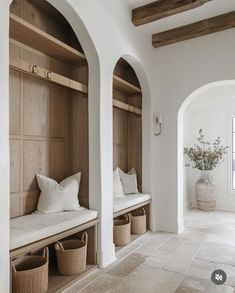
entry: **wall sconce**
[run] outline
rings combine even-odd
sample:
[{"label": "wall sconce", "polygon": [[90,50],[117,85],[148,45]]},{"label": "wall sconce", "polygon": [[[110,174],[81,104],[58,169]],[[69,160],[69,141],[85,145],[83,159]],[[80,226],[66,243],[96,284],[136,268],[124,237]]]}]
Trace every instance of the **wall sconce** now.
[{"label": "wall sconce", "polygon": [[162,114],[158,114],[156,117],[155,121],[155,125],[156,131],[154,134],[155,136],[159,136],[161,134],[162,128]]}]

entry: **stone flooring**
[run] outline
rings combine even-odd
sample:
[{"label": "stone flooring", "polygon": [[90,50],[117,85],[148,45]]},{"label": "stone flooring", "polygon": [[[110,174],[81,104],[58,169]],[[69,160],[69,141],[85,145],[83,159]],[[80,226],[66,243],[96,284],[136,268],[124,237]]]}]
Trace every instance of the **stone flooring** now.
[{"label": "stone flooring", "polygon": [[[99,293],[103,292],[124,293],[204,293],[235,293],[235,213],[223,212],[203,212],[196,210],[192,210],[187,216],[186,221],[185,230],[182,234],[178,235],[167,233],[147,233],[117,252],[117,261],[111,266],[103,270],[97,269],[77,284],[70,288],[66,293]],[[225,271],[227,275],[227,280],[225,284],[219,286],[212,283],[210,279],[212,272],[216,269],[221,269]]]}]

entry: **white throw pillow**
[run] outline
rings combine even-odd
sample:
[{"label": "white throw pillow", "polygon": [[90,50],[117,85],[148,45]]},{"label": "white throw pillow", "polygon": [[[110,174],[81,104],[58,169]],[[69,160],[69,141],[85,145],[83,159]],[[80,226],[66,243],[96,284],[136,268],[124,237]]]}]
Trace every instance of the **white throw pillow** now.
[{"label": "white throw pillow", "polygon": [[119,172],[122,185],[124,193],[124,194],[128,195],[129,194],[134,194],[138,193],[137,175],[135,170],[133,167],[127,174],[123,172],[123,171],[119,169]]},{"label": "white throw pillow", "polygon": [[123,197],[125,196],[123,190],[122,184],[120,179],[119,168],[116,168],[113,172],[113,196],[116,197]]},{"label": "white throw pillow", "polygon": [[78,200],[79,184],[80,186],[81,173],[78,173],[65,179],[59,184],[54,180],[50,178],[40,175],[36,175],[37,180],[39,187],[41,191],[38,203],[37,210],[42,213],[52,213],[64,211],[69,210],[78,210],[80,206]]}]

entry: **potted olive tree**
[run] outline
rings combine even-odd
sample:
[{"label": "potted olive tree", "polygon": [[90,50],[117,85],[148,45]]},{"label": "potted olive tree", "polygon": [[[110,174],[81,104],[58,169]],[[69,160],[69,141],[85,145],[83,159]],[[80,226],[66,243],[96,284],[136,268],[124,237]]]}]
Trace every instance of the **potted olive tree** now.
[{"label": "potted olive tree", "polygon": [[194,147],[184,148],[184,154],[188,157],[189,161],[186,165],[186,167],[191,167],[197,169],[201,171],[201,175],[196,183],[195,190],[198,207],[201,211],[202,210],[206,211],[215,209],[216,202],[215,195],[215,186],[213,182],[212,172],[218,165],[223,159],[227,152],[228,146],[224,147],[221,143],[221,140],[219,136],[213,143],[206,141],[202,129],[199,130],[198,144],[195,144]]}]

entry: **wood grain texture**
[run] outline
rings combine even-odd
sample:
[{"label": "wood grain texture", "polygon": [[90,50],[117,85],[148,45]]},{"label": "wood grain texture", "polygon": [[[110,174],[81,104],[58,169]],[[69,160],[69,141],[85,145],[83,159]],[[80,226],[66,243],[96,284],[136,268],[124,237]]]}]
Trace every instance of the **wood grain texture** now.
[{"label": "wood grain texture", "polygon": [[136,172],[137,172],[138,186],[138,190],[141,191],[142,189],[142,120],[140,116],[136,116],[136,115],[132,114],[128,115],[128,169],[135,168]]},{"label": "wood grain texture", "polygon": [[152,45],[156,48],[179,42],[206,35],[230,29],[235,27],[235,11],[221,15],[217,16],[207,19],[194,23],[181,27],[170,30],[152,35]]},{"label": "wood grain texture", "polygon": [[[38,65],[38,61],[32,62],[34,63],[29,63],[25,61],[17,59],[10,59],[10,68],[15,70],[29,75],[49,82],[58,84],[64,87],[65,87],[86,93],[88,92],[88,89],[86,85],[74,80],[68,78],[64,76],[51,71],[51,70],[46,69],[39,66]],[[31,71],[33,70],[33,66],[37,66],[35,68],[35,72]]]},{"label": "wood grain texture", "polygon": [[86,62],[85,55],[54,37],[50,35],[33,25],[13,14],[10,14],[10,37],[20,42],[38,50],[52,57],[67,61],[68,62],[77,64]]},{"label": "wood grain texture", "polygon": [[89,206],[89,156],[88,119],[88,99],[83,94],[79,93],[73,92],[71,98],[72,99],[71,110],[70,125],[73,125],[70,129],[70,136],[71,142],[70,146],[71,160],[71,166],[73,173],[82,172],[81,183],[79,193],[79,198],[80,204],[88,208]]},{"label": "wood grain texture", "polygon": [[[76,68],[75,63],[71,64],[67,58],[58,60],[44,52],[39,52],[40,48],[36,46],[30,47],[15,40],[10,39],[10,58],[18,60],[27,67],[31,64],[36,64],[40,67],[55,72],[56,76],[61,76],[67,80],[74,78],[72,86],[66,87],[26,74],[10,69],[10,156],[11,198],[10,202],[11,212],[11,217],[18,217],[33,212],[36,208],[40,192],[34,176],[39,173],[59,181],[77,172],[82,170],[82,182],[81,189],[82,201],[87,208],[89,204],[88,192],[89,176],[88,166],[89,162],[88,145],[88,102],[87,95],[76,95],[80,79],[85,82],[84,86],[87,90],[88,74],[88,66],[84,64]],[[54,23],[53,19],[47,20],[47,15],[40,15],[44,12],[37,7],[37,2],[30,0],[14,0],[11,10],[45,32],[49,32],[63,39],[67,26],[61,28],[62,21],[58,26],[59,15]],[[74,93],[78,101],[77,106],[73,108]],[[76,169],[72,164],[75,155]],[[72,32],[68,30],[69,38]],[[75,120],[76,125],[72,126]],[[76,154],[79,149],[79,155]],[[16,30],[20,28],[16,26]]]},{"label": "wood grain texture", "polygon": [[11,153],[10,160],[10,168],[11,172],[10,183],[10,188],[12,193],[15,193],[20,191],[20,178],[21,162],[20,157],[21,159],[21,144],[19,140],[13,140],[13,138],[10,142],[10,155]]},{"label": "wood grain texture", "polygon": [[196,8],[212,0],[159,0],[152,3],[136,8],[132,10],[132,21],[135,26],[137,26],[145,24],[176,14]]},{"label": "wood grain texture", "polygon": [[[136,170],[138,179],[138,187],[141,192],[142,178],[142,118],[141,114],[142,102],[141,90],[132,97],[131,98],[128,91],[121,91],[117,90],[114,83],[113,96],[113,165],[113,169],[119,167],[125,172],[129,171],[133,166]],[[120,59],[114,71],[116,73],[121,73],[123,77],[128,75],[128,78],[132,77],[132,80],[128,79],[132,84],[139,84],[138,79],[136,75],[133,76],[133,69]],[[128,72],[130,69],[130,75]],[[125,69],[127,71],[125,74]]]},{"label": "wood grain texture", "polygon": [[113,81],[114,89],[116,89],[118,91],[122,92],[126,94],[141,94],[141,92],[140,88],[129,82],[119,77],[114,75],[113,77]]},{"label": "wood grain texture", "polygon": [[117,100],[113,99],[113,107],[115,107],[128,112],[138,115],[142,115],[142,110],[136,107],[126,103],[121,102]]}]

